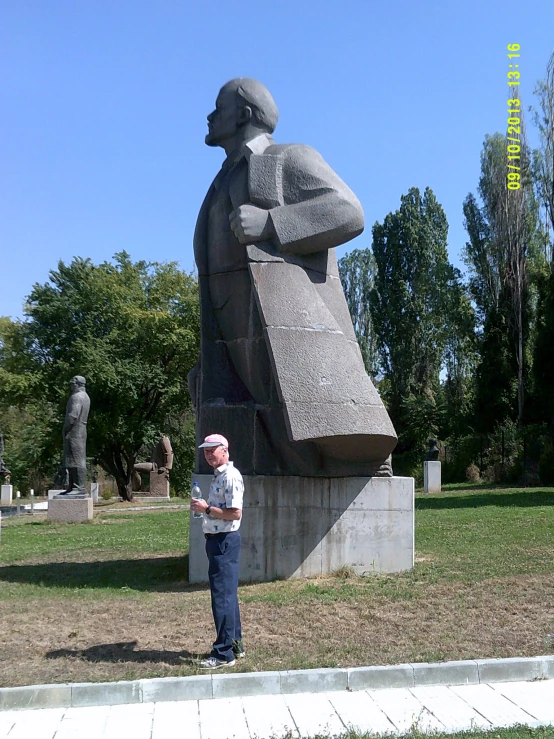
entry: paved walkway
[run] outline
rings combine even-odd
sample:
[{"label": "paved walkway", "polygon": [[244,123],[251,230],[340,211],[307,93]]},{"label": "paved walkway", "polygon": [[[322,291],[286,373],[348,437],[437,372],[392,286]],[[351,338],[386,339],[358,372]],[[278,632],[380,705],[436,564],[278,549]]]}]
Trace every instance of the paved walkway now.
[{"label": "paved walkway", "polygon": [[289,729],[295,737],[310,737],[322,733],[336,738],[350,726],[380,734],[400,734],[408,732],[414,724],[422,731],[454,732],[474,728],[488,729],[519,724],[531,726],[554,725],[554,680],[527,682],[510,682],[472,685],[423,687],[348,692],[308,693],[105,706],[60,708],[0,712],[0,739],[119,739],[123,736],[135,739],[265,739],[285,736]]}]

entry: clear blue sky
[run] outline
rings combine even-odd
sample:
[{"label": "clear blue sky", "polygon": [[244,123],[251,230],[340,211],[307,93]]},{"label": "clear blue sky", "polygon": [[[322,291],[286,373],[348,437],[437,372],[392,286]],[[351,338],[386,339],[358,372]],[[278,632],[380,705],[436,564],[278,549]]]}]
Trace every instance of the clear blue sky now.
[{"label": "clear blue sky", "polygon": [[[554,3],[549,0],[528,0],[521,4],[495,0],[421,0],[284,0],[253,3],[213,0],[0,0],[0,315],[22,316],[22,303],[35,282],[45,282],[60,259],[69,262],[75,256],[89,257],[97,264],[125,248],[134,260],[178,260],[183,269],[193,270],[192,235],[200,203],[223,158],[223,150],[205,147],[206,119],[221,85],[237,75],[257,78],[271,89],[281,113],[275,137],[278,142],[302,142],[314,146],[357,194],[365,210],[366,232],[337,253],[370,245],[372,224],[399,207],[400,197],[411,187],[431,187],[448,215],[450,257],[458,267],[465,236],[461,203],[469,191],[477,191],[480,150],[485,134],[505,130],[508,62],[506,44],[520,43],[521,96],[525,107],[533,103],[535,81],[545,76],[548,59],[554,48]],[[528,116],[530,144],[538,144]]]}]

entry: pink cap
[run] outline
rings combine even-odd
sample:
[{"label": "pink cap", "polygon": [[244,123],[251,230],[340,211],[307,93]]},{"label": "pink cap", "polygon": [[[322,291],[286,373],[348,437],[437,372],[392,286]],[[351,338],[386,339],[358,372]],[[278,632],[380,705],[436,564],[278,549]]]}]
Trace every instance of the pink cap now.
[{"label": "pink cap", "polygon": [[223,436],[219,434],[212,434],[205,437],[204,441],[198,448],[214,447],[223,446],[228,449],[228,443],[227,439]]}]

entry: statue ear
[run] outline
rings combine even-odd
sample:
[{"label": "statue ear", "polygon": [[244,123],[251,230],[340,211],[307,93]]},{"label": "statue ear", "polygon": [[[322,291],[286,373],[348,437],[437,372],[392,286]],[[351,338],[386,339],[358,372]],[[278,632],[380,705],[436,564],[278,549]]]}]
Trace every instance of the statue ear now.
[{"label": "statue ear", "polygon": [[237,122],[238,126],[242,126],[250,122],[253,116],[253,113],[251,107],[246,105],[239,109],[237,118]]}]

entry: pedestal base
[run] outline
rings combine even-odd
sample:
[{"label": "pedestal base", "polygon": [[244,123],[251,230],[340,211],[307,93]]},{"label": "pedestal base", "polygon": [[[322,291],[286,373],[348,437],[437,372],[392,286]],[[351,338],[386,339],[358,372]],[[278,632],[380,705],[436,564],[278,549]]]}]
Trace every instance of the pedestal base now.
[{"label": "pedestal base", "polygon": [[47,520],[59,522],[80,522],[92,520],[93,516],[93,501],[91,497],[81,497],[55,496],[50,499],[48,506]]},{"label": "pedestal base", "polygon": [[[331,573],[344,566],[351,567],[357,574],[398,572],[412,569],[414,562],[414,479],[401,477],[383,478],[317,478],[262,476],[246,476],[243,515],[240,529],[242,540],[240,575],[241,581],[263,581],[283,577],[301,577]],[[189,582],[207,582],[207,560],[201,519],[194,519],[190,514]],[[212,475],[195,475],[203,496],[207,501]]]},{"label": "pedestal base", "polygon": [[11,505],[13,500],[13,486],[10,484],[1,484],[0,501],[0,505]]},{"label": "pedestal base", "polygon": [[424,461],[424,493],[441,493],[441,461]]}]

